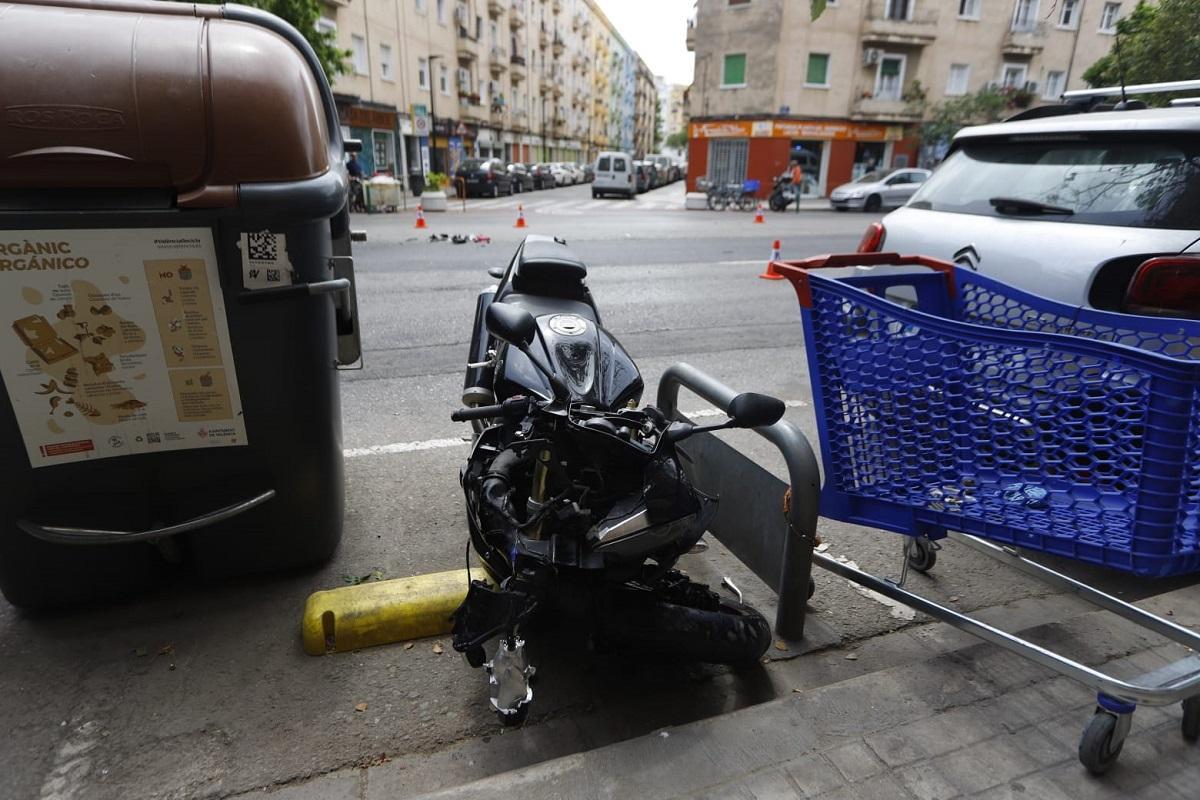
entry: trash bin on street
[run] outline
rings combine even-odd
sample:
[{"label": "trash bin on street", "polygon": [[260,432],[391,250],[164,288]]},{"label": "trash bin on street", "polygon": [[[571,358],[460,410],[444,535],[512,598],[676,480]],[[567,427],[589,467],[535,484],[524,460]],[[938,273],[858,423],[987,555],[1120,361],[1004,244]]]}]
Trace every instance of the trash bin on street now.
[{"label": "trash bin on street", "polygon": [[0,335],[0,466],[6,479],[0,494],[0,590],[14,604],[35,608],[137,592],[183,563],[207,577],[252,573],[320,562],[332,555],[342,535],[343,465],[337,367],[359,360],[343,146],[333,97],[317,59],[299,32],[258,9],[131,0],[64,0],[56,6],[15,4],[3,9],[0,31],[0,164],[0,302],[8,307]]},{"label": "trash bin on street", "polygon": [[376,175],[365,182],[367,209],[373,212],[392,212],[398,209],[400,202],[400,196],[401,182],[388,175]]}]

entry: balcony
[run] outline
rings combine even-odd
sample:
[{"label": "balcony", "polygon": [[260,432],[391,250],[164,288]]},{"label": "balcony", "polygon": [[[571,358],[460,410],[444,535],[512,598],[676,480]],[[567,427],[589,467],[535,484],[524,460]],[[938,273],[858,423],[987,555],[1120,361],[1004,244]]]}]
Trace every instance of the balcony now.
[{"label": "balcony", "polygon": [[552,84],[548,77],[543,76],[539,86],[539,95],[549,95],[551,90]]},{"label": "balcony", "polygon": [[552,52],[555,57],[561,57],[565,50],[565,42],[559,37],[556,34],[552,43]]},{"label": "balcony", "polygon": [[1001,50],[1005,56],[1022,57],[1030,57],[1044,50],[1047,31],[1045,22],[1030,21],[1028,22],[1015,22],[1003,39]]},{"label": "balcony", "polygon": [[497,46],[490,47],[490,69],[493,77],[498,77],[508,69],[508,56],[506,51],[502,48]]},{"label": "balcony", "polygon": [[469,37],[461,36],[459,37],[456,50],[458,59],[461,63],[468,63],[477,60],[478,54],[475,41]]},{"label": "balcony", "polygon": [[577,12],[573,17],[571,22],[571,26],[573,31],[578,31],[582,25],[583,17],[582,12]]},{"label": "balcony", "polygon": [[509,19],[511,27],[515,29],[525,26],[525,0],[511,0],[510,13]]},{"label": "balcony", "polygon": [[851,105],[851,119],[884,122],[919,122],[922,116],[920,109],[911,107],[909,103],[899,98],[881,97],[865,97],[853,101]]},{"label": "balcony", "polygon": [[563,89],[560,82],[556,81],[550,81],[550,90],[553,97],[557,99],[563,97]]},{"label": "balcony", "polygon": [[488,0],[488,13],[490,18],[497,18],[503,15],[506,9],[504,0]]},{"label": "balcony", "polygon": [[514,54],[509,58],[511,70],[510,78],[515,83],[519,82],[525,79],[526,75],[526,65],[525,58],[520,55]]},{"label": "balcony", "polygon": [[528,113],[523,109],[517,109],[511,112],[508,123],[510,128],[515,131],[526,131],[529,129],[528,122]]},{"label": "balcony", "polygon": [[540,47],[544,48],[550,45],[550,34],[544,27],[539,31],[539,35],[538,39]]},{"label": "balcony", "polygon": [[687,52],[694,52],[695,48],[695,30],[696,24],[695,19],[687,19],[686,40],[685,40]]},{"label": "balcony", "polygon": [[561,12],[563,8],[563,4],[562,0],[552,0],[551,5],[553,13],[557,14]]},{"label": "balcony", "polygon": [[863,44],[874,46],[883,45],[922,47],[933,42],[936,37],[938,14],[937,10],[914,10],[917,0],[871,0],[864,19],[860,38]]},{"label": "balcony", "polygon": [[493,105],[490,109],[489,121],[495,127],[500,128],[504,128],[508,127],[509,116],[507,112],[507,108],[503,105]]}]

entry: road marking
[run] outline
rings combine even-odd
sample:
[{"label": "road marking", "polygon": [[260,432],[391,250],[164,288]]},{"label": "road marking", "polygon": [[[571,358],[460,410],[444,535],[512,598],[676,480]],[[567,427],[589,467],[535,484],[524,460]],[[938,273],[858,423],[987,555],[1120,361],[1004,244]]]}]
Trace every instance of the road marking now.
[{"label": "road marking", "polygon": [[[358,448],[344,449],[344,457],[347,459],[371,456],[399,454],[457,447],[470,444],[461,437],[432,439],[420,441],[395,443]],[[684,415],[691,419],[695,419],[718,416],[723,416],[724,412],[712,407],[691,411],[683,411]],[[794,408],[808,407],[808,402],[800,400],[785,401],[785,407]]]}]

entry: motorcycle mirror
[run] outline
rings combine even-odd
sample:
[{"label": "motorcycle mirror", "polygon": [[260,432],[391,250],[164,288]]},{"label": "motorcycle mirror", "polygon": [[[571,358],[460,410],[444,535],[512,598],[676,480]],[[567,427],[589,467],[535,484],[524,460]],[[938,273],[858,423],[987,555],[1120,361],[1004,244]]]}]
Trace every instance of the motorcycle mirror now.
[{"label": "motorcycle mirror", "polygon": [[493,302],[488,306],[485,316],[485,324],[489,333],[497,338],[521,349],[527,348],[536,340],[537,325],[535,319],[528,311],[513,305],[501,302]]},{"label": "motorcycle mirror", "polygon": [[501,266],[498,266],[487,269],[487,274],[494,279],[501,280],[504,276],[506,271],[506,267]]},{"label": "motorcycle mirror", "polygon": [[785,405],[781,400],[767,395],[750,392],[737,395],[730,404],[727,414],[731,419],[731,427],[744,428],[752,428],[769,426],[778,421],[784,415]]}]

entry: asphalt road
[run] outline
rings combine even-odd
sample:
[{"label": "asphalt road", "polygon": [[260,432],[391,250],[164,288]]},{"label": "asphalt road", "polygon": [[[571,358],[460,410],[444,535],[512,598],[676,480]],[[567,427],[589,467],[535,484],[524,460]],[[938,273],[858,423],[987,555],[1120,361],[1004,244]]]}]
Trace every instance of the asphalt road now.
[{"label": "asphalt road", "polygon": [[[485,268],[505,263],[526,231],[561,236],[590,264],[589,281],[606,324],[639,362],[653,399],[658,375],[673,362],[686,360],[739,389],[769,392],[789,401],[788,417],[815,439],[795,295],[787,283],[757,280],[774,239],[782,239],[785,258],[853,249],[870,216],[823,212],[769,214],[763,226],[741,213],[684,212],[681,183],[629,200],[592,201],[586,186],[469,204],[469,210],[427,215],[430,229],[414,231],[412,212],[354,219],[370,236],[355,252],[364,349],[364,369],[342,373],[348,511],[343,545],[332,563],[310,572],[207,586],[181,579],[166,590],[119,604],[32,618],[0,603],[0,764],[0,798],[222,798],[351,765],[387,759],[426,758],[455,744],[500,733],[487,704],[483,675],[429,641],[316,658],[302,654],[297,628],[308,593],[375,572],[394,578],[462,565],[465,532],[456,470],[465,454],[464,427],[448,420],[458,402],[476,292],[489,283]],[[587,730],[586,747],[786,694],[769,666],[749,678],[716,668],[633,663],[532,642],[542,675],[528,729],[568,714]],[[973,553],[947,549],[932,577],[915,577],[917,588],[967,610],[1049,592]],[[915,617],[821,573],[810,613],[825,640],[854,641],[913,623]],[[899,571],[900,539],[891,535],[828,523],[822,529],[830,551],[887,576]],[[688,570],[707,577],[735,576],[751,600],[771,613],[771,595],[716,545],[704,556],[689,557]],[[430,242],[430,233],[485,234],[489,244]],[[736,440],[777,471],[781,464],[754,439]],[[1134,595],[1170,589],[1122,579],[1115,586]],[[517,202],[524,204],[528,230],[514,229]],[[690,397],[683,409],[702,410],[706,404]],[[410,791],[438,788],[429,777]]]}]

